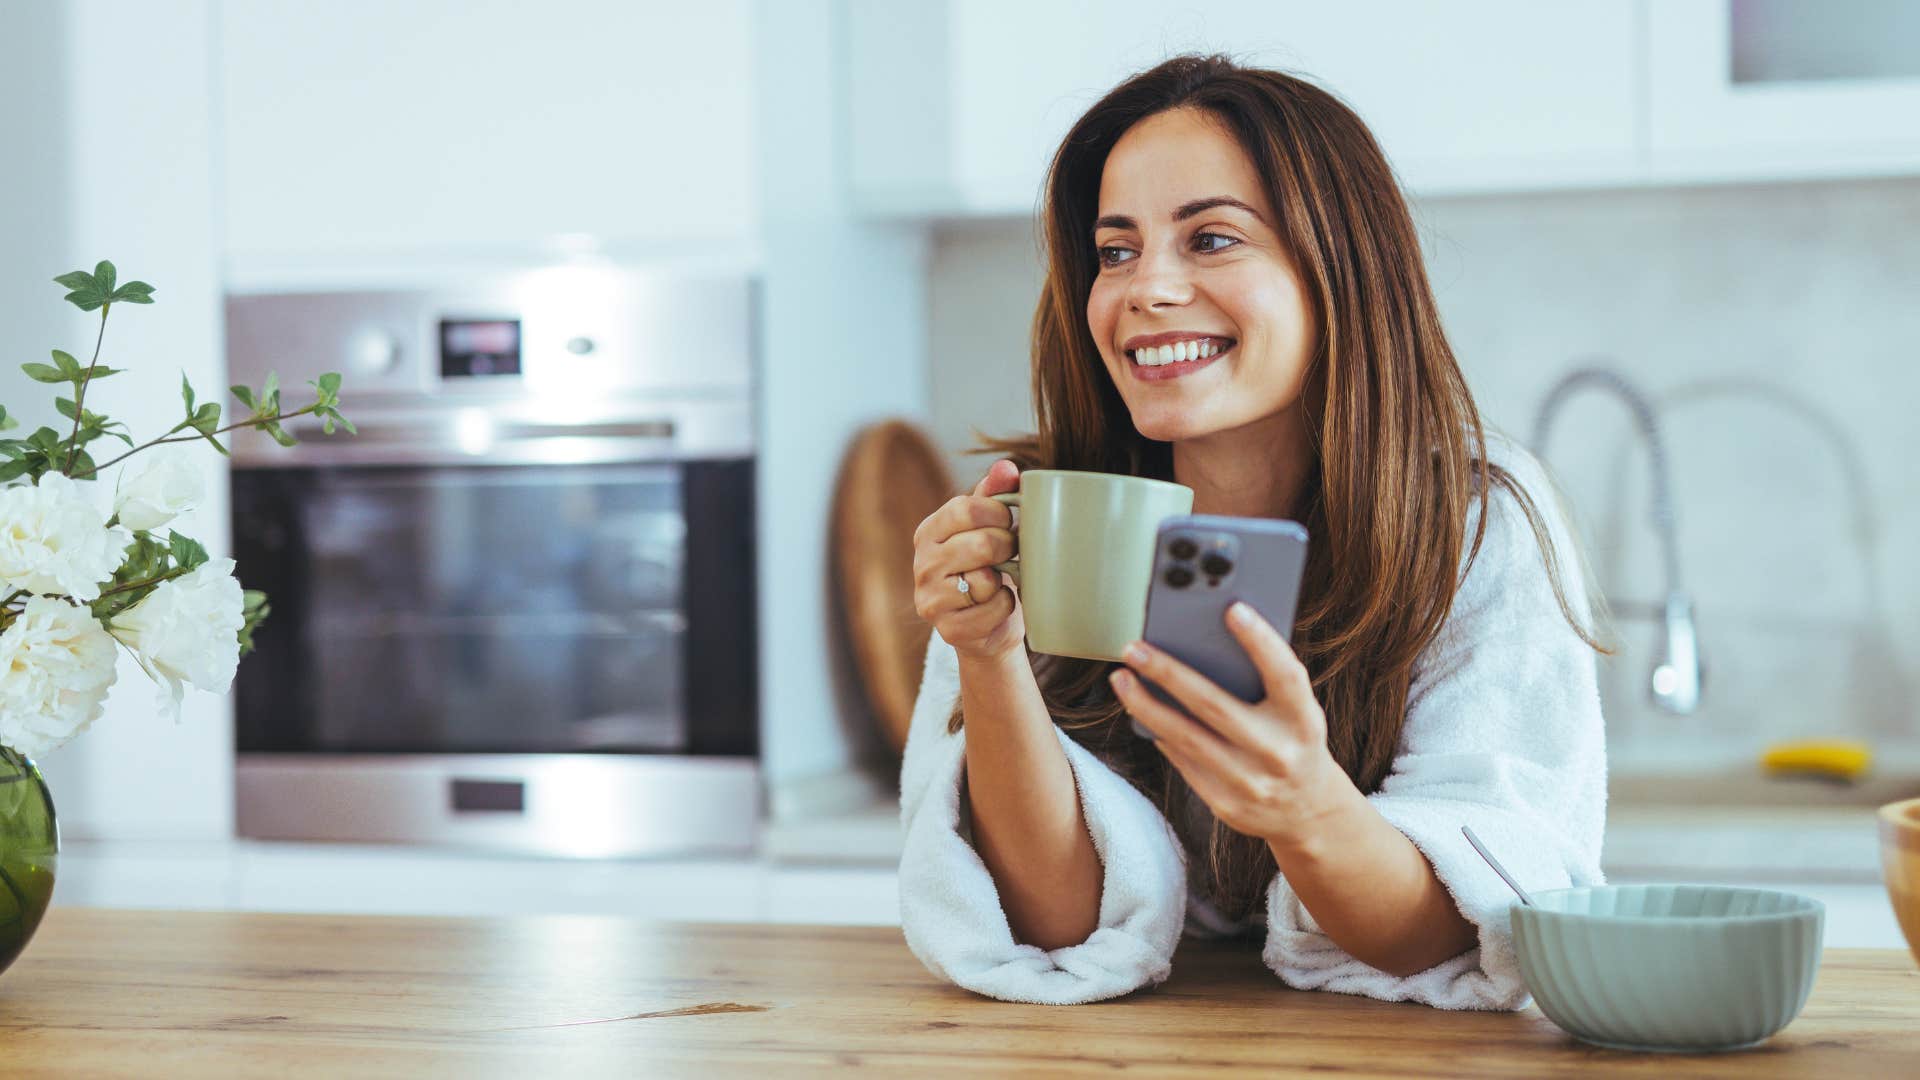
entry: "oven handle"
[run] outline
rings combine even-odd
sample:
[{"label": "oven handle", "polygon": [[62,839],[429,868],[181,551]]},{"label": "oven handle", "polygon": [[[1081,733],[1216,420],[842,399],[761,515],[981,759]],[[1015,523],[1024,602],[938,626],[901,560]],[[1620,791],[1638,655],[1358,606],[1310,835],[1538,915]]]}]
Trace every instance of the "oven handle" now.
[{"label": "oven handle", "polygon": [[[538,423],[514,421],[495,422],[484,433],[492,442],[501,443],[560,438],[616,438],[671,442],[677,434],[676,422],[670,418],[590,423]],[[359,443],[435,445],[458,445],[462,435],[458,422],[433,424],[366,421],[356,423],[357,433],[348,437]],[[303,440],[327,438],[323,421],[303,416],[287,425],[295,437]]]}]

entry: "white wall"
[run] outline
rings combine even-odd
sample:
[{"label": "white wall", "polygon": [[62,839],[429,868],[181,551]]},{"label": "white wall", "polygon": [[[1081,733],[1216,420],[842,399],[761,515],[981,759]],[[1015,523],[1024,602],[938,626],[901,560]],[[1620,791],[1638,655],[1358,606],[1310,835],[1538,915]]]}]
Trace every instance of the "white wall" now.
[{"label": "white wall", "polygon": [[[1684,758],[1745,763],[1770,738],[1853,734],[1882,744],[1920,740],[1914,692],[1920,655],[1920,564],[1920,481],[1910,416],[1920,383],[1920,182],[1912,181],[1593,193],[1432,201],[1418,209],[1446,326],[1488,420],[1528,440],[1536,408],[1554,379],[1587,358],[1604,357],[1656,397],[1667,423],[1685,581],[1694,594],[1708,681],[1700,713],[1683,719],[1656,712],[1645,701],[1654,626],[1634,613],[1659,598],[1658,554],[1648,522],[1647,464],[1617,404],[1597,396],[1570,401],[1556,426],[1549,455],[1581,517],[1601,583],[1621,609],[1622,655],[1601,665],[1615,760],[1627,766]],[[936,235],[929,292],[934,431],[951,450],[970,440],[969,425],[1001,433],[1029,426],[1026,333],[1042,273],[1028,222],[950,227]],[[969,459],[957,473],[975,476],[984,463]]]},{"label": "white wall", "polygon": [[921,418],[927,412],[925,266],[926,236],[920,227],[865,225],[850,220],[840,166],[847,147],[840,106],[844,11],[833,0],[760,0],[756,14],[757,170],[761,208],[764,290],[760,330],[761,457],[757,506],[762,625],[760,629],[763,757],[774,817],[784,817],[864,800],[891,783],[877,727],[858,694],[838,628],[831,621],[828,527],[839,461],[856,430],[890,414]]},{"label": "white wall", "polygon": [[[0,110],[10,156],[5,197],[5,257],[0,262],[0,327],[11,358],[42,358],[51,347],[90,357],[99,316],[66,306],[52,276],[109,258],[124,281],[139,278],[156,286],[152,307],[122,305],[109,315],[101,362],[129,372],[90,388],[87,406],[128,424],[138,443],[178,421],[181,371],[209,400],[224,387],[214,220],[208,4],[189,0],[155,6],[124,0],[77,0],[71,3],[14,5],[7,14],[6,56],[0,68],[9,105],[36,97],[42,112],[13,107]],[[89,732],[44,760],[67,837],[223,837],[231,835],[232,735],[230,703],[223,697],[190,692],[177,729],[155,714],[153,685],[125,653],[104,717]],[[228,551],[225,471],[208,450],[209,500],[179,526],[218,555]],[[52,388],[27,382],[14,361],[0,370],[0,389],[10,405],[31,400],[50,421]],[[95,493],[105,502],[113,479],[108,474]]]}]

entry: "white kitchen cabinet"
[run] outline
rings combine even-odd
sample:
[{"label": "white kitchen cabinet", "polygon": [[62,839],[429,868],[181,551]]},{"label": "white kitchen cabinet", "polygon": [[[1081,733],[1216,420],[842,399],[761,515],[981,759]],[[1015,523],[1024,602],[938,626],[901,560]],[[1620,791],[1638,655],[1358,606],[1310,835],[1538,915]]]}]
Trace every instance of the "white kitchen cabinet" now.
[{"label": "white kitchen cabinet", "polygon": [[1179,51],[1222,51],[1254,65],[1277,67],[1311,76],[1352,104],[1372,128],[1409,188],[1427,194],[1550,186],[1630,175],[1638,160],[1636,4],[1625,2],[1578,5],[1499,0],[1467,5],[1381,0],[1334,4],[1241,0],[1184,6],[1137,0],[956,0],[903,6],[884,0],[850,0],[847,110],[852,138],[849,166],[853,196],[863,210],[880,215],[957,216],[1031,213],[1052,153],[1075,118],[1122,78]]},{"label": "white kitchen cabinet", "polygon": [[567,860],[370,845],[292,844],[237,844],[236,908],[255,911],[481,916],[580,914],[690,921],[753,921],[760,918],[763,870],[754,860],[739,858],[693,858],[646,860]]},{"label": "white kitchen cabinet", "polygon": [[899,925],[898,875],[894,865],[775,864],[769,866],[766,882],[768,893],[761,913],[765,921],[779,923],[859,925]]},{"label": "white kitchen cabinet", "polygon": [[217,24],[221,209],[227,258],[243,267],[339,257],[366,260],[395,256],[518,258],[595,246],[608,251],[707,255],[740,243],[753,232],[751,0],[712,0],[699,4],[626,3],[621,0],[554,0],[533,6],[509,0],[332,0],[248,0],[218,5]]},{"label": "white kitchen cabinet", "polygon": [[1909,0],[1852,0],[1813,5],[1792,0],[1663,0],[1647,5],[1649,162],[1652,179],[1746,180],[1920,172],[1920,7]]}]

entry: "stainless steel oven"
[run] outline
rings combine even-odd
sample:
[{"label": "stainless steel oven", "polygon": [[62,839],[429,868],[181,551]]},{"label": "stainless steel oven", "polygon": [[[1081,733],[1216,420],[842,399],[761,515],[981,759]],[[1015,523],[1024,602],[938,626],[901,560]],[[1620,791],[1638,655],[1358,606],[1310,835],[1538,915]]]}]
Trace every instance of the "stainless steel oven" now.
[{"label": "stainless steel oven", "polygon": [[268,591],[272,610],[236,680],[238,832],[247,837],[430,842],[583,856],[750,848],[759,816],[754,489],[753,289],[746,278],[692,279],[618,270],[566,268],[472,278],[434,289],[234,295],[227,302],[230,377],[257,389],[277,371],[286,412],[312,399],[305,384],[330,370],[343,374],[342,409],[359,433],[326,435],[306,416],[285,426],[300,442],[285,448],[263,433],[237,432],[233,446],[233,541],[244,585]]}]

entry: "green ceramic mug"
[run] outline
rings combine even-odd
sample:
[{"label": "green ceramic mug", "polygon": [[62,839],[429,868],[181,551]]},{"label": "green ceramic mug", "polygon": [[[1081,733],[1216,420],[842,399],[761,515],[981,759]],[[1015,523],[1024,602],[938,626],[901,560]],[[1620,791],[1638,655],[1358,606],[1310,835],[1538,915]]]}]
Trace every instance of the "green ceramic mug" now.
[{"label": "green ceramic mug", "polygon": [[1023,608],[1028,643],[1035,652],[1118,662],[1127,644],[1141,637],[1159,525],[1165,518],[1191,513],[1193,490],[1181,484],[1133,476],[1079,471],[1033,470],[1021,474],[1021,490],[992,497],[1017,509],[1016,558],[995,567],[1012,575]]}]

